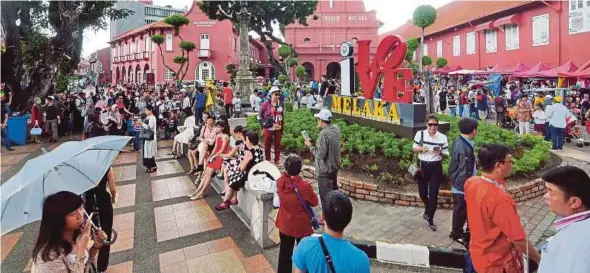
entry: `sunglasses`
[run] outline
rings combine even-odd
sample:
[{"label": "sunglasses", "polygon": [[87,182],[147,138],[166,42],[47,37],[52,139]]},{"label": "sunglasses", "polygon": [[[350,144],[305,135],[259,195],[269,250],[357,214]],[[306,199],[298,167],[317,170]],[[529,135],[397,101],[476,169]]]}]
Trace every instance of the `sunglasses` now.
[{"label": "sunglasses", "polygon": [[440,124],[436,123],[429,123],[426,125],[433,127],[433,126],[437,126]]}]

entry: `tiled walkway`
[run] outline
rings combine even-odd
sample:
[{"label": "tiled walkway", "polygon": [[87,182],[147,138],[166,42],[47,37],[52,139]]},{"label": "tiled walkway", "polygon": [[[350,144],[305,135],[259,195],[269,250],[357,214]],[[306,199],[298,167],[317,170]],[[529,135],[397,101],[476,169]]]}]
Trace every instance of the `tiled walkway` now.
[{"label": "tiled walkway", "polygon": [[[159,147],[157,158],[158,172],[147,175],[141,165],[140,153],[133,152],[121,153],[113,164],[119,196],[114,208],[114,227],[118,233],[117,242],[111,246],[111,257],[108,273],[153,272],[168,272],[172,273],[195,272],[274,272],[265,253],[252,240],[246,227],[231,211],[216,212],[212,207],[219,202],[219,198],[211,188],[206,199],[191,201],[185,195],[195,190],[194,176],[186,176],[188,162],[184,159],[174,159],[167,154],[173,141],[158,141]],[[34,223],[2,236],[1,266],[3,272],[29,272],[31,267],[30,253],[38,232],[38,223]],[[58,146],[53,144],[18,146],[14,152],[2,153],[1,165],[3,182],[16,173],[27,160],[38,155],[43,145],[48,151]]]}]

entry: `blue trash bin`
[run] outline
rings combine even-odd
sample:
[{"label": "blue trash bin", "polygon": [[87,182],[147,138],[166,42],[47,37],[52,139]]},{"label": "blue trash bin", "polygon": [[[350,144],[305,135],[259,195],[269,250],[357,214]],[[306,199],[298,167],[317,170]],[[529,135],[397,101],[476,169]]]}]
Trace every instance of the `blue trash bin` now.
[{"label": "blue trash bin", "polygon": [[8,130],[8,139],[12,141],[15,145],[25,145],[27,142],[27,122],[31,115],[24,115],[20,116],[9,117],[7,124]]}]

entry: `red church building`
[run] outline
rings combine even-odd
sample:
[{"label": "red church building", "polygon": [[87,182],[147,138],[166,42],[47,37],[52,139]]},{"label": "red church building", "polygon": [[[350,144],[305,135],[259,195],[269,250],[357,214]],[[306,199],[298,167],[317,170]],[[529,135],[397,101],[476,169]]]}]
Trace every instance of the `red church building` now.
[{"label": "red church building", "polygon": [[[530,67],[542,61],[552,69],[571,61],[580,66],[590,59],[590,49],[586,47],[590,38],[590,1],[570,0],[568,1],[455,1],[437,9],[437,18],[434,24],[425,29],[425,42],[423,46],[424,52],[434,60],[440,57],[447,58],[449,68],[459,65],[465,69],[485,69],[498,64],[506,68],[514,67],[519,61]],[[393,34],[400,35],[408,39],[420,36],[421,30],[410,21],[398,28],[381,35]]]},{"label": "red church building", "polygon": [[298,61],[305,67],[310,79],[320,80],[321,75],[326,75],[330,78],[340,78],[340,66],[338,62],[343,59],[339,52],[340,44],[347,41],[354,43],[359,40],[372,40],[372,53],[377,49],[378,30],[382,23],[376,18],[376,11],[366,11],[363,1],[355,0],[331,0],[329,1],[319,1],[315,13],[307,19],[308,26],[293,24],[285,27],[285,41],[293,46],[298,55]]},{"label": "red church building", "polygon": [[[147,73],[154,73],[155,82],[173,82],[173,72],[165,68],[164,63],[176,70],[180,65],[172,62],[176,56],[181,56],[180,43],[180,38],[173,36],[173,28],[160,21],[139,28],[133,29],[116,36],[110,41],[112,53],[112,83],[115,84],[122,81],[143,83],[147,81]],[[195,1],[191,7],[184,15],[191,21],[189,25],[181,27],[181,34],[184,39],[195,43],[196,49],[191,53],[188,72],[184,80],[188,81],[199,80],[229,80],[230,76],[226,71],[226,65],[231,64],[238,64],[239,36],[237,31],[228,20],[223,21],[211,20],[199,9]],[[260,66],[259,74],[269,74],[268,58],[265,47],[258,41],[250,38],[250,55],[252,61]],[[165,37],[162,46],[162,55],[156,44],[152,42],[150,37],[155,34],[159,34]]]}]

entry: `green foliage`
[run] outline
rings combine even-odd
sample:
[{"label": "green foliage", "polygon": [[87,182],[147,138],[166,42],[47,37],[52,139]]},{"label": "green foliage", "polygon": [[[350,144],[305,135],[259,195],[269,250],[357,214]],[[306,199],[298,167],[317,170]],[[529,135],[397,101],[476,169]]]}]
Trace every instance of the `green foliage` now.
[{"label": "green foliage", "polygon": [[291,55],[292,51],[291,47],[286,45],[281,45],[278,49],[278,55],[284,59],[285,59]]},{"label": "green foliage", "polygon": [[177,64],[180,64],[185,63],[189,60],[188,59],[187,57],[176,56],[175,58],[174,56],[173,62]]},{"label": "green foliage", "polygon": [[422,56],[422,63],[424,66],[431,65],[432,63],[432,58],[429,56]]},{"label": "green foliage", "polygon": [[414,55],[414,51],[410,51],[408,50],[405,57],[405,60],[409,62],[413,62],[414,58],[413,53]]},{"label": "green foliage", "polygon": [[56,84],[56,89],[58,93],[61,92],[68,90],[68,87],[72,79],[72,78],[59,73],[57,77]]},{"label": "green foliage", "polygon": [[300,65],[298,65],[295,69],[295,73],[298,78],[300,79],[305,77],[306,75],[306,71],[304,66]]},{"label": "green foliage", "polygon": [[226,73],[230,74],[230,78],[232,82],[233,81],[237,74],[237,66],[234,64],[228,64],[226,67]]},{"label": "green foliage", "polygon": [[420,43],[418,39],[416,38],[412,38],[407,41],[407,47],[408,51],[414,52],[418,47]]},{"label": "green foliage", "polygon": [[195,48],[196,47],[194,42],[188,41],[181,41],[180,45],[179,45],[181,49],[186,50],[184,51],[190,52],[194,50]]},{"label": "green foliage", "polygon": [[443,57],[439,57],[436,61],[436,67],[441,68],[446,67],[448,63],[447,59]]},{"label": "green foliage", "polygon": [[412,68],[413,72],[413,74],[418,74],[420,72],[418,64],[414,63],[410,63],[406,66],[409,68]]},{"label": "green foliage", "polygon": [[164,41],[164,36],[159,34],[156,34],[151,36],[151,41],[155,43],[156,44],[161,45]]},{"label": "green foliage", "polygon": [[286,75],[282,74],[277,77],[279,78],[277,78],[280,83],[283,84],[288,80],[288,77]]},{"label": "green foliage", "polygon": [[297,66],[298,62],[298,59],[294,57],[292,57],[287,60],[287,64],[290,68],[291,67]]},{"label": "green foliage", "polygon": [[426,28],[434,23],[437,17],[437,13],[435,8],[430,5],[422,5],[418,7],[414,10],[412,22],[413,20],[413,24],[423,29]]},{"label": "green foliage", "polygon": [[174,35],[177,36],[179,35],[179,31],[181,26],[187,25],[190,23],[189,19],[184,16],[179,14],[175,14],[167,17],[164,20],[165,23],[173,26],[174,30]]},{"label": "green foliage", "polygon": [[284,105],[285,108],[285,112],[293,112],[294,109],[293,102],[288,101],[290,102],[285,102]]},{"label": "green foliage", "polygon": [[250,63],[249,71],[250,69],[250,71],[255,73],[258,72],[259,66],[258,64],[254,63]]},{"label": "green foliage", "polygon": [[236,70],[237,68],[235,64],[228,64],[226,67],[226,69],[227,71]]}]

